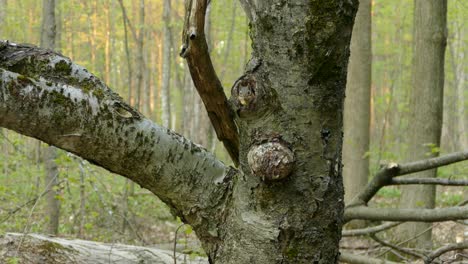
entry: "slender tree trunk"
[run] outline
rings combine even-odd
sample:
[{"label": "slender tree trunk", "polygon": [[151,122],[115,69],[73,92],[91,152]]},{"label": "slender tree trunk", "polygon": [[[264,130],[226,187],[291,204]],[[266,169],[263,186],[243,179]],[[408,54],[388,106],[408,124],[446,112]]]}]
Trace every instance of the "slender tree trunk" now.
[{"label": "slender tree trunk", "polygon": [[[447,31],[446,26],[447,0],[415,0],[414,19],[414,35],[412,81],[412,89],[410,99],[410,108],[408,140],[409,147],[408,152],[408,159],[412,161],[439,155],[436,148],[440,146],[443,106],[444,68],[444,59]],[[403,187],[400,207],[405,208],[433,208],[435,204],[435,186],[419,185],[420,186]],[[413,238],[422,233],[415,241],[415,246],[419,248],[432,248],[432,235],[431,224],[419,223],[410,223],[401,227],[401,233],[402,239]],[[409,176],[418,178],[429,177],[436,177],[436,169]]]},{"label": "slender tree trunk", "polygon": [[105,38],[105,62],[104,79],[105,83],[110,85],[111,84],[110,80],[111,72],[111,9],[110,0],[107,0],[104,5],[104,11],[106,19],[105,30],[106,37]]},{"label": "slender tree trunk", "polygon": [[188,138],[192,137],[191,133],[193,124],[193,104],[194,88],[192,79],[188,70],[188,66],[185,64],[184,82],[183,93],[183,105],[182,128],[182,134]]},{"label": "slender tree trunk", "polygon": [[[4,25],[4,23],[6,16],[7,1],[5,0],[0,0],[0,25]],[[4,39],[3,33],[4,34],[3,30],[3,26],[1,26],[0,29],[0,39]]]},{"label": "slender tree trunk", "polygon": [[234,32],[236,23],[235,24],[236,18],[237,1],[232,1],[233,5],[231,9],[232,14],[231,15],[231,23],[227,39],[226,40],[226,49],[222,62],[222,66],[221,64],[222,69],[220,73],[220,79],[223,80],[226,72],[226,69],[230,68],[231,65],[228,65],[228,61],[229,55],[232,49],[232,45]]},{"label": "slender tree trunk", "polygon": [[126,11],[124,6],[123,5],[122,1],[120,1],[121,8],[122,12],[123,21],[124,29],[124,39],[127,69],[127,79],[126,83],[128,87],[128,98],[127,100],[130,105],[132,105],[132,94],[133,96],[132,85],[133,73],[130,54],[128,30],[128,22],[126,16]]},{"label": "slender tree trunk", "polygon": [[78,232],[78,236],[79,238],[83,238],[84,233],[84,229],[86,217],[85,204],[86,206],[86,198],[85,177],[85,173],[84,169],[83,162],[80,158],[79,160],[80,178],[80,203],[79,216],[78,220],[79,222]]},{"label": "slender tree trunk", "polygon": [[[60,208],[60,204],[57,198],[59,194],[58,191],[58,169],[55,161],[57,154],[56,147],[50,146],[46,150],[45,161],[46,175],[45,180],[46,192],[47,190],[46,199],[47,203],[46,212],[48,218],[47,227],[46,226],[47,233],[55,235],[58,234]],[[55,13],[55,0],[43,0],[43,17],[41,39],[41,46],[50,49],[55,49],[56,28]]]},{"label": "slender tree trunk", "polygon": [[138,34],[137,53],[137,64],[136,69],[137,87],[136,108],[142,110],[142,107],[145,103],[145,98],[142,98],[142,94],[144,94],[144,78],[143,80],[145,68],[144,57],[144,49],[145,27],[145,4],[144,0],[139,0],[139,30]]},{"label": "slender tree trunk", "polygon": [[[7,0],[0,0],[0,25],[3,25],[6,17]],[[6,139],[3,137],[6,137],[6,134],[3,129],[4,128],[0,128],[0,136],[2,139],[1,144],[4,157],[7,157]],[[3,159],[2,166],[3,167],[2,171],[6,176],[7,174],[7,163],[6,159]],[[4,34],[2,26],[0,26],[0,39],[4,39],[3,33]],[[36,187],[36,191],[37,193],[37,189]]]},{"label": "slender tree trunk", "polygon": [[163,126],[167,127],[171,127],[170,120],[171,116],[170,99],[170,86],[171,64],[171,50],[170,52],[171,44],[171,34],[170,21],[171,4],[170,0],[164,0],[163,13],[164,26],[163,27],[163,40],[162,63],[162,72],[161,95],[162,119]]},{"label": "slender tree trunk", "polygon": [[[450,59],[450,63],[452,67],[453,75],[453,101],[451,106],[454,107],[453,111],[447,111],[454,119],[453,130],[447,131],[456,139],[453,143],[454,151],[467,148],[467,138],[468,136],[465,129],[465,85],[466,73],[464,68],[465,50],[463,38],[464,36],[463,28],[458,28],[455,26],[453,40],[449,43]],[[454,111],[457,114],[453,114]]]},{"label": "slender tree trunk", "polygon": [[351,43],[351,53],[348,68],[347,83],[344,116],[344,134],[343,157],[344,163],[343,174],[345,190],[345,202],[349,202],[367,183],[369,175],[369,159],[367,154],[369,150],[370,136],[370,104],[372,60],[371,41],[371,0],[360,0],[359,8],[356,16]]}]

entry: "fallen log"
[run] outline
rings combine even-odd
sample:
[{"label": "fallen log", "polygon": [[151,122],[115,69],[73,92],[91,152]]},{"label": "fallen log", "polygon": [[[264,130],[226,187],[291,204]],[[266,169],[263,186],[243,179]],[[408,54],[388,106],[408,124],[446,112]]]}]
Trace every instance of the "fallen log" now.
[{"label": "fallen log", "polygon": [[172,264],[176,263],[199,264],[207,264],[208,262],[206,258],[188,255],[180,253],[176,253],[177,261],[174,260],[174,252],[169,250],[164,250],[156,248],[129,245],[105,243],[76,239],[68,239],[37,234],[6,233],[5,235],[0,236],[0,263],[10,263],[33,264],[41,263],[54,264],[61,264],[65,263],[74,264],[107,264],[111,263],[116,264],[150,264]]}]

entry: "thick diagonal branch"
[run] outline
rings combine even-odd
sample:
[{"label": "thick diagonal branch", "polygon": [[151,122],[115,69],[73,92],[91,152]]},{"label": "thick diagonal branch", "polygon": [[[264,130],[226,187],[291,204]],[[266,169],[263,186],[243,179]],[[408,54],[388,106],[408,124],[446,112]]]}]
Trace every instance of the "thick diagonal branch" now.
[{"label": "thick diagonal branch", "polygon": [[0,42],[0,126],[8,128],[43,141],[76,154],[115,173],[125,176],[158,196],[173,209],[176,214],[202,232],[217,221],[217,215],[224,203],[229,190],[229,178],[234,171],[219,161],[206,151],[176,133],[155,124],[127,105],[121,98],[85,69],[73,63],[69,59],[51,51],[35,48]]},{"label": "thick diagonal branch", "polygon": [[468,159],[468,150],[465,151],[457,152],[434,158],[402,164],[391,163],[377,173],[377,174],[359,194],[351,201],[347,207],[350,207],[358,205],[366,205],[370,200],[382,187],[393,184],[393,178],[395,177],[435,168],[466,160]]},{"label": "thick diagonal branch", "polygon": [[214,69],[209,53],[204,31],[205,18],[205,14],[207,6],[207,0],[188,0],[186,6],[186,13],[183,34],[183,43],[180,55],[186,58],[194,84],[204,104],[211,122],[217,135],[218,139],[222,141],[231,158],[236,165],[238,164],[239,143],[237,127],[233,118],[233,113],[223,89],[222,85]]}]

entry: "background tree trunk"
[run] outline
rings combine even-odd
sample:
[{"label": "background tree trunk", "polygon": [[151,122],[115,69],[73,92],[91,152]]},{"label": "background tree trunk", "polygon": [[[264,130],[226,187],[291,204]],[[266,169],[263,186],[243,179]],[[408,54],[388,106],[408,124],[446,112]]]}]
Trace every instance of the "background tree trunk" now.
[{"label": "background tree trunk", "polygon": [[170,25],[171,21],[170,19],[171,5],[170,0],[164,0],[163,13],[163,18],[164,22],[163,33],[162,70],[161,98],[162,116],[162,125],[169,128],[171,127],[171,117],[170,94],[170,87],[171,65],[171,30]]},{"label": "background tree trunk", "polygon": [[345,203],[350,202],[352,198],[358,194],[366,185],[369,177],[369,159],[368,155],[370,139],[370,101],[372,74],[371,26],[371,0],[360,0],[359,8],[356,17],[351,40],[351,54],[348,69],[346,94],[344,116],[344,130],[343,161],[344,165],[343,172],[345,191]]},{"label": "background tree trunk", "polygon": [[[0,0],[0,25],[3,25],[6,17],[7,0]],[[6,131],[3,130],[3,128],[0,128],[0,135],[2,138],[1,143],[0,143],[2,147],[2,152],[5,157],[7,157],[8,152],[6,138],[5,140],[6,135]],[[7,162],[5,158],[2,165],[3,169],[2,169],[4,174],[7,174]],[[4,27],[0,26],[0,39],[4,39],[4,35],[3,28]]]},{"label": "background tree trunk", "polygon": [[[58,234],[60,210],[60,204],[58,198],[59,193],[58,190],[58,178],[59,172],[55,160],[57,156],[57,151],[55,147],[49,146],[46,150],[45,160],[46,176],[45,174],[46,198],[47,204],[46,209],[48,222],[47,227],[47,233],[55,235]],[[55,11],[55,0],[43,0],[43,17],[41,37],[41,47],[53,50],[55,47],[56,30]]]},{"label": "background tree trunk", "polygon": [[[408,139],[408,160],[414,161],[432,156],[437,156],[439,150],[442,124],[443,104],[444,70],[444,59],[447,31],[446,26],[447,0],[416,0],[414,12],[414,27],[413,31],[414,37],[413,53],[412,86],[410,101],[410,109]],[[403,187],[400,208],[433,208],[435,203],[435,186],[419,186]],[[432,235],[431,224],[412,223],[403,225],[399,233],[403,240],[421,235],[412,244],[418,248],[432,248]],[[409,176],[418,178],[431,177],[436,177],[436,169]]]}]

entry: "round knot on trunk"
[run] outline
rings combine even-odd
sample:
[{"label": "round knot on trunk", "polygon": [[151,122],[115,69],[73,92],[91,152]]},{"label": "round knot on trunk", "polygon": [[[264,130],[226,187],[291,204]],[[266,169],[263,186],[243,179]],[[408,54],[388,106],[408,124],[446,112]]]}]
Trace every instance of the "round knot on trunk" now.
[{"label": "round knot on trunk", "polygon": [[262,180],[273,181],[284,179],[290,174],[293,168],[294,160],[294,154],[287,146],[279,142],[268,142],[252,146],[248,153],[248,163],[253,173],[257,176],[261,177]]}]

